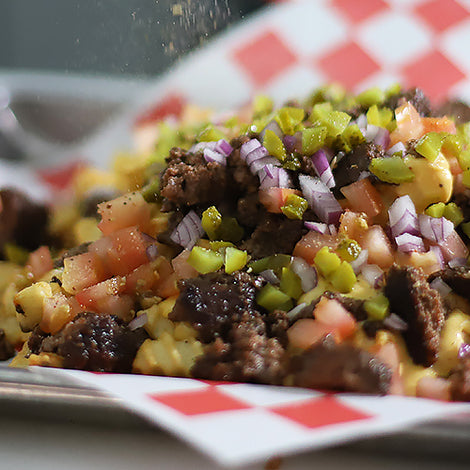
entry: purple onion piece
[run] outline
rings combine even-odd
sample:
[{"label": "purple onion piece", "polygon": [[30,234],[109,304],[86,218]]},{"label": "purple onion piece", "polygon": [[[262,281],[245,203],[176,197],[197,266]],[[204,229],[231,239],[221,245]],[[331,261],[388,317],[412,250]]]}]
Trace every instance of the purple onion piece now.
[{"label": "purple onion piece", "polygon": [[272,284],[277,285],[280,283],[280,280],[272,269],[268,269],[259,273],[259,275],[265,279],[268,282]]},{"label": "purple onion piece", "polygon": [[252,174],[256,175],[265,165],[270,164],[274,166],[279,166],[281,165],[280,161],[276,158],[274,157],[268,156],[263,158],[262,158],[253,162],[250,166],[250,170]]},{"label": "purple onion piece", "polygon": [[356,274],[358,274],[366,264],[368,259],[368,251],[367,249],[363,249],[359,254],[356,259],[350,262],[350,264]]},{"label": "purple onion piece", "polygon": [[378,129],[374,138],[373,137],[373,142],[377,145],[381,146],[384,150],[387,149],[390,143],[390,134],[388,130],[384,128],[380,127],[378,127]]},{"label": "purple onion piece", "polygon": [[156,244],[150,244],[146,249],[146,253],[149,260],[149,261],[153,261],[154,260],[158,257],[159,253],[158,248]]},{"label": "purple onion piece", "polygon": [[307,303],[300,303],[292,309],[286,313],[287,317],[291,320],[295,318],[297,314],[299,314],[307,305]]},{"label": "purple onion piece", "polygon": [[322,222],[329,224],[338,224],[342,212],[342,208],[329,189],[319,178],[317,178],[300,174],[299,179],[300,185],[304,196],[313,210]]},{"label": "purple onion piece", "polygon": [[419,237],[408,233],[404,233],[394,238],[397,245],[397,249],[405,253],[416,252],[424,252],[425,248],[423,240]]},{"label": "purple onion piece", "polygon": [[215,162],[220,164],[224,166],[226,166],[226,156],[214,150],[212,150],[208,148],[207,147],[204,151],[204,157],[207,162]]},{"label": "purple onion piece", "polygon": [[329,163],[328,159],[327,154],[324,149],[320,149],[311,156],[312,163],[316,173],[320,179],[325,185],[329,189],[333,188],[336,184]]},{"label": "purple onion piece", "polygon": [[247,155],[257,148],[261,146],[261,143],[256,139],[251,139],[243,144],[240,148],[240,156],[242,160],[246,160]]},{"label": "purple onion piece", "polygon": [[190,211],[181,221],[173,232],[170,237],[172,241],[188,249],[192,249],[195,244],[204,233],[202,226],[201,221],[199,217],[194,211]]},{"label": "purple onion piece", "polygon": [[383,322],[385,326],[392,330],[401,331],[406,331],[408,328],[408,324],[396,314],[392,313],[384,319]]},{"label": "purple onion piece", "polygon": [[217,142],[215,147],[214,150],[220,153],[226,157],[227,157],[232,153],[233,149],[233,147],[224,139],[222,139]]},{"label": "purple onion piece", "polygon": [[328,231],[328,224],[324,223],[310,221],[306,221],[305,220],[304,225],[308,230],[311,230],[317,232],[321,234],[326,234]]},{"label": "purple onion piece", "polygon": [[430,246],[429,251],[434,253],[437,261],[441,270],[442,269],[445,267],[445,262],[444,257],[442,251],[439,246]]},{"label": "purple onion piece", "polygon": [[194,153],[205,150],[205,149],[216,150],[217,142],[213,141],[211,142],[200,142],[193,145],[189,150],[189,152]]},{"label": "purple onion piece", "polygon": [[403,142],[400,141],[388,149],[386,153],[387,155],[391,156],[397,153],[399,153],[402,158],[404,156],[406,152],[406,148]]},{"label": "purple onion piece", "polygon": [[470,356],[470,344],[466,343],[464,343],[460,345],[458,355],[460,359],[462,359]]},{"label": "purple onion piece", "polygon": [[264,146],[259,146],[250,152],[246,157],[246,162],[248,166],[252,165],[252,163],[260,159],[268,156],[269,154],[267,150]]},{"label": "purple onion piece", "polygon": [[278,137],[282,139],[283,138],[283,134],[282,130],[277,122],[273,119],[266,126],[260,133],[259,136],[262,141],[263,141],[267,130],[270,130],[275,133]]},{"label": "purple onion piece", "polygon": [[441,278],[437,277],[430,283],[430,287],[434,289],[439,292],[442,297],[446,297],[452,290],[450,286],[444,282]]},{"label": "purple onion piece", "polygon": [[361,268],[361,273],[364,278],[372,287],[376,288],[380,285],[383,280],[384,276],[384,272],[378,265],[367,264]]},{"label": "purple onion piece", "polygon": [[289,188],[291,185],[290,177],[285,169],[274,166],[271,164],[267,164],[257,172],[260,180],[260,188],[264,189],[267,188],[274,187]]},{"label": "purple onion piece", "polygon": [[297,142],[297,138],[293,135],[285,135],[282,140],[285,148],[288,153],[292,153],[295,150]]},{"label": "purple onion piece", "polygon": [[359,115],[355,122],[359,128],[360,128],[364,135],[364,132],[367,127],[367,118],[365,114],[360,114],[362,115]]},{"label": "purple onion piece", "polygon": [[318,282],[318,277],[316,269],[301,258],[295,256],[292,261],[290,266],[292,271],[299,277],[301,281],[301,285],[303,292],[308,292],[315,288]]},{"label": "purple onion piece", "polygon": [[131,331],[133,331],[144,326],[148,321],[148,318],[146,313],[140,315],[135,317],[134,319],[129,322],[128,327]]},{"label": "purple onion piece", "polygon": [[419,219],[419,226],[422,236],[431,241],[437,243],[441,243],[453,232],[454,228],[453,223],[449,220],[443,217],[439,218],[432,217],[428,215],[424,214],[420,214]]},{"label": "purple onion piece", "polygon": [[405,233],[416,235],[420,234],[418,219],[415,207],[413,202],[409,196],[405,195],[406,196],[399,197],[395,200],[388,210],[390,225],[393,237],[397,237]]},{"label": "purple onion piece", "polygon": [[466,258],[462,258],[458,257],[453,259],[448,262],[449,267],[453,268],[457,267],[466,266],[467,264],[467,260]]}]

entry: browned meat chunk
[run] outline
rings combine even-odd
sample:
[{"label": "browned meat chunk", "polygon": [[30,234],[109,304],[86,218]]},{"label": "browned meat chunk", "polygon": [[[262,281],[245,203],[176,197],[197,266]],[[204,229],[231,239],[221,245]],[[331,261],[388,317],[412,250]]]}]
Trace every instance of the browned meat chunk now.
[{"label": "browned meat chunk", "polygon": [[410,102],[415,108],[421,116],[431,116],[431,105],[429,100],[420,88],[412,88],[410,89],[391,96],[384,104],[386,106],[395,109],[400,106],[406,102]]},{"label": "browned meat chunk", "polygon": [[256,280],[247,274],[238,272],[233,275],[218,273],[213,273],[179,282],[180,294],[169,317],[172,321],[188,321],[198,332],[200,340],[207,343],[211,342],[218,336],[226,337],[233,323],[240,320],[244,314],[256,318],[259,314],[255,300],[257,289],[261,286],[260,281]]},{"label": "browned meat chunk", "polygon": [[460,124],[465,123],[470,121],[470,108],[467,104],[461,101],[451,100],[446,102],[436,110],[435,115],[438,116],[443,116],[445,115],[451,117],[455,120],[456,124]]},{"label": "browned meat chunk", "polygon": [[45,206],[34,202],[25,195],[19,191],[14,189],[5,189],[0,191],[0,253],[3,252],[3,248],[6,243],[14,243],[29,250],[33,250],[47,241],[47,231],[48,211]]},{"label": "browned meat chunk", "polygon": [[126,373],[131,371],[133,361],[137,351],[146,336],[142,327],[132,332],[117,316],[85,312],[77,315],[73,321],[69,323],[57,334],[44,338],[39,351],[56,353],[64,358],[64,368],[106,372],[115,372]]},{"label": "browned meat chunk", "polygon": [[410,354],[415,363],[426,366],[433,364],[436,360],[439,347],[439,336],[444,323],[445,308],[438,292],[430,287],[422,270],[410,267],[400,267],[394,266],[388,271],[385,288],[385,294],[390,302],[390,311],[396,314],[408,324],[408,329],[402,333]]},{"label": "browned meat chunk", "polygon": [[291,254],[296,244],[304,234],[303,221],[299,220],[292,220],[287,218],[282,214],[278,214],[266,213],[263,219],[260,220],[258,225],[249,239],[244,245],[243,249],[247,249],[254,258],[260,258],[279,253],[284,254]]},{"label": "browned meat chunk", "polygon": [[454,370],[449,379],[451,383],[451,396],[453,400],[460,401],[470,401],[470,357],[465,357],[460,360],[458,367]]},{"label": "browned meat chunk", "polygon": [[227,176],[226,167],[216,162],[207,162],[200,151],[197,154],[187,153],[180,149],[175,148],[171,150],[169,158],[167,160],[168,164],[161,178],[161,194],[164,199],[162,210],[172,210],[178,207],[187,207],[199,204],[209,203],[214,204],[224,199],[227,191]]},{"label": "browned meat chunk", "polygon": [[359,180],[360,174],[364,171],[368,171],[369,165],[372,159],[378,157],[383,157],[384,155],[382,148],[372,143],[366,142],[359,145],[341,159],[333,170],[336,185],[334,190],[337,196],[341,195],[339,189]]},{"label": "browned meat chunk", "polygon": [[285,373],[283,361],[285,351],[277,339],[268,337],[265,332],[264,324],[261,318],[254,319],[250,316],[240,322],[233,325],[225,343],[221,338],[217,338],[209,347],[205,355],[197,360],[191,371],[192,375],[196,377],[217,380],[249,382],[272,384],[281,384]]},{"label": "browned meat chunk", "polygon": [[332,338],[326,337],[323,341],[312,346],[300,355],[292,358],[289,371],[293,373],[295,385],[309,388],[357,392],[371,394],[386,394],[389,389],[391,378],[391,372],[389,368],[369,353],[353,346],[344,344],[336,344]]},{"label": "browned meat chunk", "polygon": [[15,350],[13,346],[8,340],[3,329],[0,329],[0,361],[4,361],[14,356],[15,354]]},{"label": "browned meat chunk", "polygon": [[470,267],[466,266],[460,266],[456,267],[448,267],[438,272],[432,274],[429,278],[429,282],[437,278],[441,278],[445,283],[449,285],[456,294],[460,295],[469,300],[470,300]]}]

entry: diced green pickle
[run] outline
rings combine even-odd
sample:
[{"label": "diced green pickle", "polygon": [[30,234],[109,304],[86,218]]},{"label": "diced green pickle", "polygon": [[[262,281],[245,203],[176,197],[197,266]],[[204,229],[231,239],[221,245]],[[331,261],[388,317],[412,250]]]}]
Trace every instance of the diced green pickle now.
[{"label": "diced green pickle", "polygon": [[470,188],[470,170],[465,170],[462,174],[462,182],[466,187]]},{"label": "diced green pickle", "polygon": [[280,271],[282,268],[287,266],[291,263],[292,259],[290,255],[280,254],[276,254],[251,262],[249,265],[249,269],[250,267],[255,275],[261,272],[266,270],[271,269],[275,271]]},{"label": "diced green pickle", "polygon": [[425,214],[436,218],[440,218],[444,216],[444,211],[446,206],[444,202],[440,202],[431,205],[425,210]]},{"label": "diced green pickle", "polygon": [[389,183],[399,184],[401,183],[413,181],[415,177],[413,171],[409,168],[401,157],[397,156],[393,156],[388,158],[373,158],[369,166],[369,170],[382,181]]},{"label": "diced green pickle", "polygon": [[468,238],[470,238],[470,222],[466,222],[466,223],[461,224],[461,227],[463,231]]},{"label": "diced green pickle", "polygon": [[357,95],[356,100],[358,104],[367,108],[373,105],[379,104],[383,102],[385,97],[383,90],[378,87],[373,87]]},{"label": "diced green pickle", "polygon": [[442,145],[442,149],[447,153],[457,158],[462,150],[462,143],[460,137],[457,135],[450,134],[446,136]]},{"label": "diced green pickle", "polygon": [[432,162],[436,159],[440,152],[445,136],[445,134],[441,133],[433,132],[429,132],[419,140],[415,147],[415,151],[426,158]]},{"label": "diced green pickle", "polygon": [[383,320],[386,316],[388,312],[389,306],[389,302],[386,296],[380,293],[371,299],[365,301],[364,306],[370,320]]},{"label": "diced green pickle", "polygon": [[241,269],[245,266],[248,258],[247,252],[238,249],[234,247],[228,246],[225,250],[225,272],[228,274],[232,274],[232,273]]},{"label": "diced green pickle", "polygon": [[338,247],[336,250],[340,257],[345,261],[350,262],[356,259],[362,250],[358,242],[354,240],[349,239],[345,239],[339,243]]},{"label": "diced green pickle", "polygon": [[447,219],[453,222],[454,226],[457,227],[462,221],[463,223],[464,218],[462,210],[458,207],[456,203],[452,202],[446,205],[444,210],[443,212],[443,216]]},{"label": "diced green pickle", "polygon": [[257,303],[268,311],[272,311],[278,309],[286,311],[290,310],[293,306],[293,303],[290,297],[279,289],[270,284],[266,284],[258,293],[256,299]]},{"label": "diced green pickle", "polygon": [[286,204],[281,207],[281,211],[290,219],[297,219],[302,220],[304,212],[308,209],[308,204],[307,200],[295,194],[290,194],[286,199]]},{"label": "diced green pickle", "polygon": [[256,95],[253,101],[253,111],[255,116],[262,116],[271,113],[273,109],[274,104],[272,99],[268,96],[264,95]]},{"label": "diced green pickle", "polygon": [[336,254],[331,252],[327,246],[323,246],[317,253],[314,259],[314,262],[321,275],[326,278],[328,278],[338,269],[341,264],[341,259]]},{"label": "diced green pickle", "polygon": [[154,177],[154,179],[150,181],[147,185],[142,188],[142,195],[146,202],[154,202],[158,200],[160,195],[160,178],[156,177]]},{"label": "diced green pickle", "polygon": [[217,232],[218,236],[217,238],[222,240],[229,241],[234,243],[239,241],[243,238],[244,234],[243,228],[239,225],[237,220],[233,217],[223,217],[220,225]]},{"label": "diced green pickle", "polygon": [[203,212],[201,221],[202,227],[210,239],[213,240],[218,239],[218,230],[222,222],[222,216],[215,206],[211,206]]},{"label": "diced green pickle", "polygon": [[305,111],[301,108],[291,107],[284,107],[279,110],[276,115],[275,120],[279,125],[284,134],[292,135],[299,130],[298,126],[301,124],[304,119],[305,115]]},{"label": "diced green pickle", "polygon": [[387,127],[391,122],[393,117],[393,113],[391,109],[387,108],[378,108],[375,104],[368,109],[367,116],[367,120],[369,124],[381,127]]},{"label": "diced green pickle", "polygon": [[218,241],[213,241],[209,242],[209,243],[211,250],[215,251],[224,252],[227,247],[234,247],[234,243],[227,241],[216,240]]},{"label": "diced green pickle", "polygon": [[201,274],[205,274],[217,271],[219,269],[223,266],[224,260],[221,254],[214,251],[210,250],[197,246],[194,246],[188,258],[188,263]]},{"label": "diced green pickle", "polygon": [[281,273],[280,289],[286,294],[292,298],[297,299],[303,294],[300,277],[292,271],[289,267],[283,267]]},{"label": "diced green pickle", "polygon": [[197,140],[200,142],[210,142],[217,141],[224,138],[224,134],[218,129],[217,129],[212,126],[208,126],[197,136]]},{"label": "diced green pickle", "polygon": [[330,278],[331,283],[335,289],[342,293],[347,293],[351,291],[357,280],[356,276],[353,269],[349,263],[343,260],[340,265],[332,274]]},{"label": "diced green pickle", "polygon": [[319,126],[315,127],[309,128],[302,131],[302,152],[306,155],[312,155],[324,145],[327,134],[327,129],[323,126]]},{"label": "diced green pickle", "polygon": [[274,132],[268,129],[265,134],[263,142],[263,146],[268,150],[269,154],[275,157],[282,162],[286,159],[286,151],[282,141]]}]

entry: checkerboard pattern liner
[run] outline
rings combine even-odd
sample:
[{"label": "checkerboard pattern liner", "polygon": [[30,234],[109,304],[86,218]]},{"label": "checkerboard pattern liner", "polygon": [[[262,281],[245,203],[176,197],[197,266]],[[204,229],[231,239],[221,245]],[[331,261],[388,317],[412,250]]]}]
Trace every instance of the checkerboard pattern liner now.
[{"label": "checkerboard pattern liner", "polygon": [[[243,105],[257,92],[269,93],[279,102],[293,97],[304,96],[316,86],[336,80],[351,90],[358,91],[374,85],[383,87],[399,81],[405,86],[421,86],[435,103],[450,95],[470,101],[470,1],[459,0],[294,0],[272,3],[269,7],[221,35],[205,47],[182,60],[179,65],[157,80],[125,115],[83,148],[82,157],[98,164],[123,146],[122,136],[131,137],[133,126],[178,114],[185,102],[222,109],[231,109]],[[94,387],[122,399],[123,405],[186,440],[221,463],[229,465],[243,464],[273,456],[400,430],[418,423],[470,410],[470,406],[394,396],[378,397],[323,393],[309,390],[242,384],[214,383],[187,379],[99,374],[76,371],[47,370],[47,374],[56,374]],[[48,188],[62,189],[78,164],[72,160],[63,169],[41,172],[38,181]],[[9,183],[26,175],[11,171],[3,174]]]}]

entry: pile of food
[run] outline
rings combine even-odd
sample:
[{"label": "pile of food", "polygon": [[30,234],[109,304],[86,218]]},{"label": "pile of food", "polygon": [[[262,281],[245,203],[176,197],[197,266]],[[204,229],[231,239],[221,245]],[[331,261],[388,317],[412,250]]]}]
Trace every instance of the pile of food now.
[{"label": "pile of food", "polygon": [[47,208],[32,202],[15,190],[1,190],[1,291],[0,324],[4,359],[18,350],[13,366],[38,365],[99,371],[149,374],[286,385],[377,394],[408,394],[448,400],[470,400],[470,268],[469,264],[470,220],[470,108],[459,102],[450,102],[434,110],[420,89],[370,89],[354,97],[334,85],[317,90],[305,102],[292,101],[277,109],[265,95],[234,115],[221,115],[187,106],[178,117],[138,128],[139,148],[134,155],[119,155],[111,172],[82,168],[74,178],[72,199]]}]

